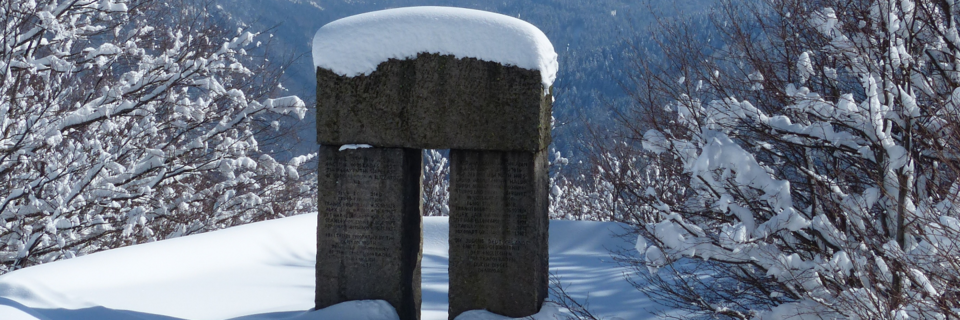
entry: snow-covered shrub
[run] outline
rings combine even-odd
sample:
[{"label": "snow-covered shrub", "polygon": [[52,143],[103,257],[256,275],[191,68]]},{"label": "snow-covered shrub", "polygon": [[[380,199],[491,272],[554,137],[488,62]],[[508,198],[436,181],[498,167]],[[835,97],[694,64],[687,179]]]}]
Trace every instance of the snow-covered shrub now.
[{"label": "snow-covered shrub", "polygon": [[424,163],[422,184],[423,212],[424,216],[449,216],[449,180],[450,166],[448,160],[439,150],[427,149],[423,151],[423,163]]},{"label": "snow-covered shrub", "polygon": [[233,225],[313,210],[315,182],[299,167],[313,156],[300,156],[282,164],[260,150],[256,136],[275,130],[273,114],[305,115],[305,103],[295,96],[273,98],[281,70],[246,52],[260,46],[257,33],[223,27],[210,12],[189,2],[165,2],[146,0],[59,1],[53,0],[0,0],[2,40],[0,44],[0,272],[116,247],[218,229]]},{"label": "snow-covered shrub", "polygon": [[638,106],[623,117],[624,143],[648,151],[661,181],[641,183],[631,193],[649,196],[649,209],[624,220],[638,224],[636,275],[649,282],[637,287],[662,302],[710,318],[771,319],[944,319],[960,317],[960,179],[960,108],[960,8],[952,1],[873,0],[769,1],[727,1],[703,24],[663,21],[654,41],[665,60],[638,58],[632,92]]},{"label": "snow-covered shrub", "polygon": [[651,161],[658,161],[625,144],[607,144],[593,143],[588,167],[567,166],[568,160],[555,151],[551,162],[550,209],[551,218],[558,219],[602,221],[626,221],[637,223],[653,209],[648,204],[651,196],[645,193],[646,186],[653,182],[660,181],[659,165],[651,165]]}]

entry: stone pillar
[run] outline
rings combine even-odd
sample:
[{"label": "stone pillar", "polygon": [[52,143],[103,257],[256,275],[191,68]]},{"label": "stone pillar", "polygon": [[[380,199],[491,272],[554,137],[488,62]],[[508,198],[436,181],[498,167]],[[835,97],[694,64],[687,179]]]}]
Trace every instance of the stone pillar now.
[{"label": "stone pillar", "polygon": [[524,317],[537,313],[547,295],[548,267],[548,165],[546,152],[451,150],[450,205],[449,320],[468,310],[481,309],[509,317]]},{"label": "stone pillar", "polygon": [[421,182],[422,160],[421,150],[398,148],[372,148],[338,151],[338,146],[321,146],[319,154],[318,245],[316,265],[316,308],[320,309],[342,302],[353,300],[381,299],[390,303],[397,311],[402,320],[420,320],[421,289],[420,264],[422,253]]}]

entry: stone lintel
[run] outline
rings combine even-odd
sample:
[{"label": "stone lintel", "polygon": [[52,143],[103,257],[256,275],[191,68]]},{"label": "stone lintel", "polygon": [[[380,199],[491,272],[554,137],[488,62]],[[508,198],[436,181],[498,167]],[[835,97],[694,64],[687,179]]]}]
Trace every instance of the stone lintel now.
[{"label": "stone lintel", "polygon": [[338,146],[320,146],[319,158],[318,243],[316,266],[316,308],[320,309],[345,301],[378,299],[387,301],[395,308],[402,320],[418,320],[420,316],[421,293],[420,264],[422,253],[421,181],[422,159],[421,149],[373,148],[338,151]]},{"label": "stone lintel", "polygon": [[397,147],[427,149],[459,149],[515,151],[537,151],[546,149],[551,141],[550,130],[552,99],[550,92],[544,92],[539,71],[469,58],[460,59],[450,55],[420,53],[416,59],[401,60],[391,59],[383,63],[371,74],[352,77],[340,76],[327,69],[317,68],[317,116],[318,142],[323,145],[366,144],[383,147]]}]

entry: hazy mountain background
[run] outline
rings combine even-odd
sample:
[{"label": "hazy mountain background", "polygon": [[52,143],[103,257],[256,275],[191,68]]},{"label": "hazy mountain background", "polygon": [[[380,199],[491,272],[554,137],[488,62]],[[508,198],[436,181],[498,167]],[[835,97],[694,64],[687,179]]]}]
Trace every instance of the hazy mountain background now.
[{"label": "hazy mountain background", "polygon": [[[278,62],[293,59],[283,84],[291,93],[299,96],[312,105],[315,99],[315,74],[310,50],[314,33],[325,24],[340,18],[371,11],[408,6],[452,6],[485,10],[520,18],[540,28],[552,42],[559,55],[560,70],[554,86],[555,97],[554,112],[556,123],[554,130],[554,148],[578,161],[577,140],[584,135],[584,125],[588,122],[603,124],[608,122],[611,108],[628,102],[619,84],[627,72],[628,58],[635,56],[624,40],[634,40],[648,36],[647,26],[654,22],[657,16],[665,18],[700,14],[717,0],[628,1],[614,0],[530,0],[508,1],[444,0],[393,0],[377,1],[355,0],[215,0],[215,4],[232,20],[246,25],[255,30],[266,30],[266,37],[262,37],[270,56]],[[301,122],[288,124],[296,127],[300,141],[286,141],[287,152],[280,152],[290,155],[312,152],[316,149],[315,129],[315,114],[311,113]]]}]

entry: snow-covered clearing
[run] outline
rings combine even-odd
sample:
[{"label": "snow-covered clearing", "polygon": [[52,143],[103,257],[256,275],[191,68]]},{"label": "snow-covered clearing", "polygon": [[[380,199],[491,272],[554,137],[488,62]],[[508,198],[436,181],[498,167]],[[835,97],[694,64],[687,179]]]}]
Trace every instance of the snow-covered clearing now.
[{"label": "snow-covered clearing", "polygon": [[[383,301],[349,302],[318,311],[306,311],[313,307],[316,242],[316,213],[239,226],[219,231],[127,247],[27,268],[0,276],[0,320],[36,319],[145,319],[152,320],[185,319],[395,319],[396,313]],[[651,317],[649,312],[661,308],[649,301],[621,278],[623,270],[610,261],[608,248],[631,248],[635,245],[612,236],[623,228],[616,223],[550,221],[550,270],[561,277],[569,293],[580,299],[588,297],[590,309],[605,318],[641,319]],[[429,217],[424,219],[424,235],[422,269],[422,320],[447,319],[448,219]],[[472,312],[457,319],[499,319],[483,312]]]},{"label": "snow-covered clearing", "polygon": [[401,60],[414,58],[420,53],[435,53],[453,55],[459,58],[469,57],[540,71],[544,87],[549,88],[555,79],[558,66],[557,55],[552,44],[543,32],[528,22],[501,14],[471,9],[447,7],[408,7],[370,12],[337,20],[322,27],[315,35],[313,45],[314,66],[328,69],[340,75],[353,76],[372,73],[379,64],[391,58]]}]

